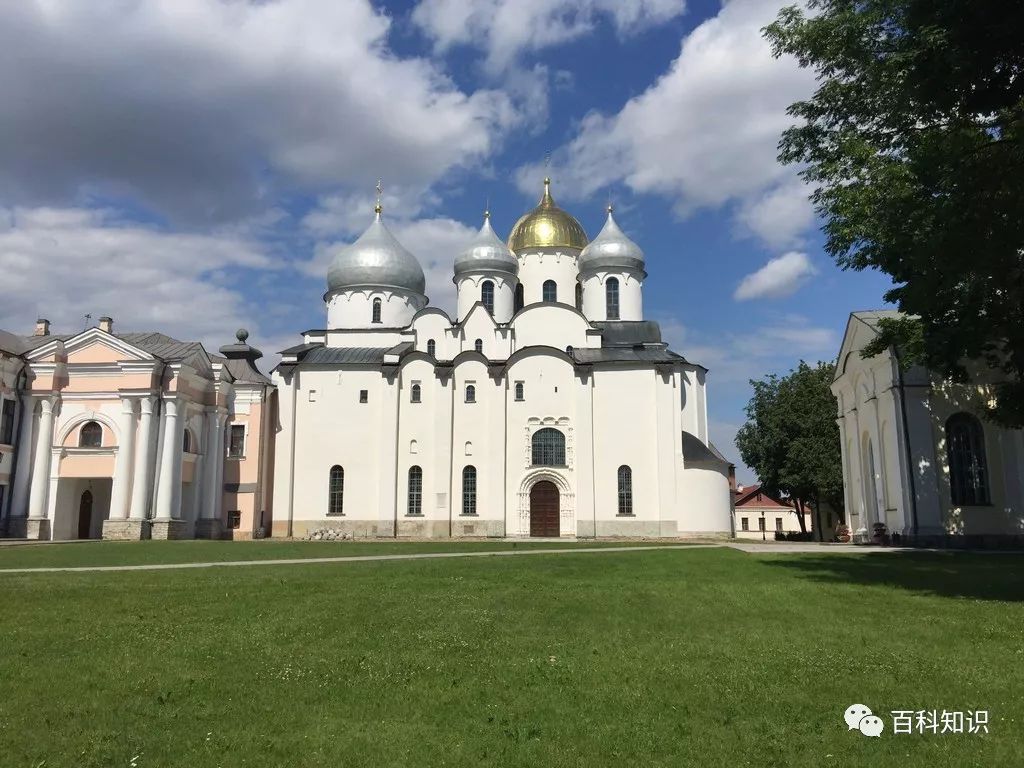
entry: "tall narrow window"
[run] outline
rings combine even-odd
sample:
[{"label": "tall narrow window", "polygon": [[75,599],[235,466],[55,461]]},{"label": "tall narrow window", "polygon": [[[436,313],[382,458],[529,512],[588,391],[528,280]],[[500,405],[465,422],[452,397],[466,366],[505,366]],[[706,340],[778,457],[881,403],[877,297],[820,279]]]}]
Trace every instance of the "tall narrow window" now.
[{"label": "tall narrow window", "polygon": [[534,433],[531,444],[532,464],[536,466],[566,466],[565,438],[562,432],[553,428],[543,428]]},{"label": "tall narrow window", "polygon": [[430,356],[436,357],[436,345],[435,340],[431,339],[427,341],[427,352]]},{"label": "tall narrow window", "polygon": [[374,298],[372,304],[372,323],[381,323],[381,298]]},{"label": "tall narrow window", "polygon": [[631,468],[625,464],[619,467],[617,475],[618,487],[618,514],[624,516],[633,516],[632,482]]},{"label": "tall narrow window", "polygon": [[981,423],[973,416],[967,413],[957,413],[950,417],[946,424],[946,445],[949,470],[952,503],[959,506],[986,505],[991,504],[984,441],[984,433]]},{"label": "tall narrow window", "polygon": [[479,353],[483,353],[483,343],[482,339],[476,339],[474,343],[474,350]]},{"label": "tall narrow window", "polygon": [[422,471],[419,466],[414,466],[409,469],[408,478],[408,491],[407,514],[410,516],[417,516],[422,515],[422,500],[423,484]]},{"label": "tall narrow window", "polygon": [[421,403],[421,385],[418,383],[413,383],[411,387],[410,395],[410,399],[412,403]]},{"label": "tall narrow window", "polygon": [[619,282],[617,278],[611,277],[606,282],[606,311],[608,320],[618,320],[620,315],[619,304]]},{"label": "tall narrow window", "polygon": [[516,401],[524,401],[524,382],[519,381],[515,383],[514,395]]},{"label": "tall narrow window", "polygon": [[240,458],[244,457],[245,449],[245,424],[233,424],[230,426],[229,439],[229,452],[228,456],[231,458]]},{"label": "tall narrow window", "polygon": [[475,403],[475,386],[472,384],[468,384],[465,389],[465,403]]},{"label": "tall narrow window", "polygon": [[344,475],[344,471],[341,466],[335,465],[330,469],[329,478],[329,494],[328,515],[343,515]]},{"label": "tall narrow window", "polygon": [[542,300],[545,302],[557,302],[557,285],[555,281],[551,280],[546,280],[542,286]]},{"label": "tall narrow window", "polygon": [[489,313],[493,314],[494,310],[494,283],[489,280],[485,280],[481,286],[481,300],[485,308]]},{"label": "tall narrow window", "polygon": [[576,309],[582,311],[583,307],[583,289],[581,284],[577,282],[575,289],[575,305]]},{"label": "tall narrow window", "polygon": [[462,481],[463,487],[462,515],[476,515],[477,475],[475,467],[471,465],[464,467]]},{"label": "tall narrow window", "polygon": [[81,429],[79,437],[79,446],[87,448],[97,448],[102,446],[102,427],[96,421],[88,421]]},{"label": "tall narrow window", "polygon": [[8,399],[3,400],[2,412],[0,412],[0,443],[11,445],[13,441],[15,408],[15,401]]},{"label": "tall narrow window", "polygon": [[515,287],[514,302],[514,311],[517,312],[523,308],[525,303],[524,298],[524,288],[521,282]]},{"label": "tall narrow window", "polygon": [[183,444],[182,449],[183,453],[192,453],[192,438],[191,434],[188,429],[185,429],[183,433]]}]

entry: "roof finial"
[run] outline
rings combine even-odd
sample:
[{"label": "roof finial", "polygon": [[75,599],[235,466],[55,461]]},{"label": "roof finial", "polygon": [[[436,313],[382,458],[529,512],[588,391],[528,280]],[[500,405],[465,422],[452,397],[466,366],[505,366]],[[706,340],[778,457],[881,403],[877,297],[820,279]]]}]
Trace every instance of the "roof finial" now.
[{"label": "roof finial", "polygon": [[485,199],[485,207],[484,216],[485,220],[489,220],[490,216],[489,203],[489,194]]},{"label": "roof finial", "polygon": [[376,204],[374,209],[376,214],[379,216],[382,212],[381,197],[383,192],[382,179],[378,179],[377,184],[375,188],[376,192]]},{"label": "roof finial", "polygon": [[612,194],[610,190],[609,190],[607,198],[606,211],[610,216],[614,209],[612,199]]}]

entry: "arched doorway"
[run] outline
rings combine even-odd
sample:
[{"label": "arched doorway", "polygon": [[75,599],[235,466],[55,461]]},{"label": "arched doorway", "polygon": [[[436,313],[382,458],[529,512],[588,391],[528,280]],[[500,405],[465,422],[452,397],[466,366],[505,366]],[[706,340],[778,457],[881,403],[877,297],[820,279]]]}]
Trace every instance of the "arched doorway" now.
[{"label": "arched doorway", "polygon": [[530,491],[530,537],[558,537],[560,533],[559,527],[560,497],[558,488],[551,482],[544,479],[534,484]]},{"label": "arched doorway", "polygon": [[93,508],[93,493],[89,490],[85,490],[82,494],[80,500],[78,524],[78,539],[84,539],[91,538],[91,531]]}]

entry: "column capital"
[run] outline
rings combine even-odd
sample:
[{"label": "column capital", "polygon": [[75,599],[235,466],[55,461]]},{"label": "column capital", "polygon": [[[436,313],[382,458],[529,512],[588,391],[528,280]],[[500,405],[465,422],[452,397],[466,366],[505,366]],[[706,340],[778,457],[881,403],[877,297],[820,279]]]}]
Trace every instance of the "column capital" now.
[{"label": "column capital", "polygon": [[140,404],[140,411],[142,415],[152,415],[155,402],[154,396],[149,395],[141,397],[139,400]]},{"label": "column capital", "polygon": [[60,401],[59,395],[48,393],[42,396],[36,396],[40,403],[41,413],[46,414],[51,414]]},{"label": "column capital", "polygon": [[122,395],[121,398],[121,404],[122,414],[128,416],[134,416],[135,412],[135,401],[134,397]]}]

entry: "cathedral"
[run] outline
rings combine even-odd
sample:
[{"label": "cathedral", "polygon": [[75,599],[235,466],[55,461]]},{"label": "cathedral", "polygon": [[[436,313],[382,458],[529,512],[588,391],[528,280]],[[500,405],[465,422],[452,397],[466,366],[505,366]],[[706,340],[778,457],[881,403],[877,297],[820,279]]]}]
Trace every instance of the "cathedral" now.
[{"label": "cathedral", "polygon": [[273,374],[278,410],[273,481],[272,536],[525,537],[660,537],[729,535],[731,526],[729,464],[709,441],[704,368],[669,350],[656,322],[644,319],[642,292],[647,275],[643,251],[618,227],[609,205],[606,225],[592,241],[575,218],[556,205],[546,178],[540,203],[518,220],[505,243],[495,234],[487,212],[477,236],[454,259],[457,317],[428,304],[423,270],[415,257],[387,228],[379,201],[369,227],[355,242],[336,253],[327,273],[326,328],[304,332],[301,343],[284,350]]}]

